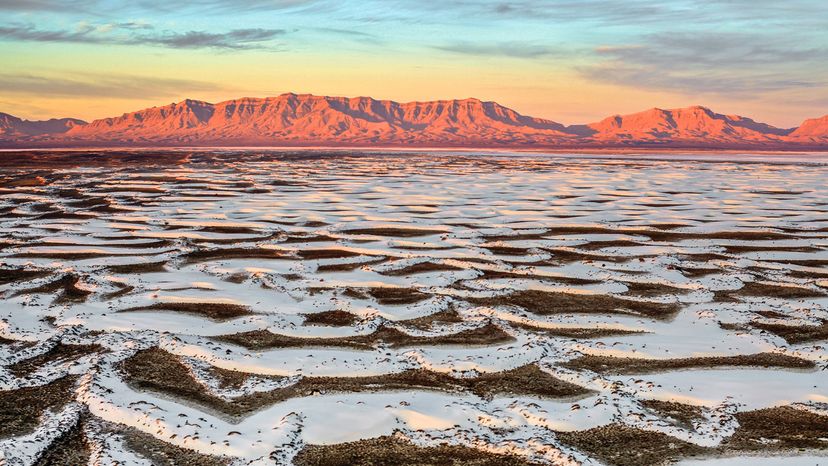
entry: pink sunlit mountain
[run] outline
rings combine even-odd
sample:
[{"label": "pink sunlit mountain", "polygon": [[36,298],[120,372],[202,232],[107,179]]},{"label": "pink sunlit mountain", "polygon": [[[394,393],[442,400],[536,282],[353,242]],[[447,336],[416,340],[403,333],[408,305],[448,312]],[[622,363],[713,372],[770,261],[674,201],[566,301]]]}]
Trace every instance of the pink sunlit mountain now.
[{"label": "pink sunlit mountain", "polygon": [[701,106],[670,110],[654,109],[629,115],[615,115],[595,123],[569,126],[543,119],[525,116],[499,104],[475,99],[401,103],[364,97],[353,98],[284,94],[277,97],[236,99],[215,104],[193,100],[138,111],[87,123],[73,119],[28,121],[0,113],[0,145],[8,147],[147,146],[364,146],[566,148],[645,147],[721,149],[828,149],[828,116],[806,121],[799,128],[781,129],[736,115],[723,115]]}]

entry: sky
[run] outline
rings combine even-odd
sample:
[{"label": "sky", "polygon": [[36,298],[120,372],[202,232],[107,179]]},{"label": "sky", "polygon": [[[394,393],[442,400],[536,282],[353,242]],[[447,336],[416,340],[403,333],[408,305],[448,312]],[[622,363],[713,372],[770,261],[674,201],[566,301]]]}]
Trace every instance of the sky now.
[{"label": "sky", "polygon": [[653,107],[668,108],[704,105],[724,114],[739,114],[782,127],[796,127],[803,119],[828,114],[828,0],[529,0],[507,1],[471,0],[153,0],[0,0],[0,111],[25,118],[74,117],[91,120],[190,98],[215,102],[241,97],[267,97],[289,92],[413,101],[475,97],[498,102],[527,115],[551,119],[565,124],[588,123],[613,114],[631,113]]}]

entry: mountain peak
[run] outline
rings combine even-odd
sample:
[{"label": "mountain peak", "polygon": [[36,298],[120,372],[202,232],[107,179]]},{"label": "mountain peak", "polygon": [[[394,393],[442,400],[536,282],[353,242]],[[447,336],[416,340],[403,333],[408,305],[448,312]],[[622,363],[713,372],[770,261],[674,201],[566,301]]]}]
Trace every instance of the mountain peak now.
[{"label": "mountain peak", "polygon": [[215,103],[191,99],[85,123],[79,120],[66,119],[31,122],[0,112],[0,144],[38,146],[105,145],[216,146],[239,145],[294,146],[311,145],[376,146],[486,147],[604,147],[639,146],[717,148],[751,148],[828,147],[828,115],[807,121],[797,130],[781,129],[737,115],[722,115],[702,105],[673,109],[652,108],[638,113],[611,116],[593,124],[565,126],[550,120],[526,116],[495,102],[473,98],[400,103],[368,97],[321,96],[289,92],[266,98],[246,97]]}]

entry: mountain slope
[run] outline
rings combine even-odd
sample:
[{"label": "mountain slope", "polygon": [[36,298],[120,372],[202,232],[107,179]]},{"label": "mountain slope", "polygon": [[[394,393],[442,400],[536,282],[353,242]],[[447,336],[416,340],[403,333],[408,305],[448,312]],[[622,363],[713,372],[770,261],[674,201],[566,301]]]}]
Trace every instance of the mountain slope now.
[{"label": "mountain slope", "polygon": [[790,139],[804,143],[815,143],[828,144],[828,115],[818,118],[805,120],[802,125],[801,125],[790,134]]},{"label": "mountain slope", "polygon": [[355,98],[323,97],[308,95],[285,94],[277,97],[260,99],[246,98],[213,104],[191,100],[96,121],[68,132],[65,137],[82,140],[116,140],[134,142],[148,141],[167,143],[208,143],[212,142],[237,143],[401,143],[505,143],[528,140],[561,141],[571,137],[563,125],[540,119],[526,117],[498,104],[473,99],[400,104],[392,101],[380,101],[365,97]]},{"label": "mountain slope", "polygon": [[47,134],[51,135],[64,133],[75,127],[81,126],[87,124],[84,121],[70,118],[54,119],[39,121],[24,120],[5,113],[0,113],[0,138],[6,138],[35,136]]},{"label": "mountain slope", "polygon": [[285,94],[268,98],[243,98],[217,103],[189,100],[85,123],[74,119],[28,121],[0,113],[0,146],[13,147],[111,146],[364,146],[578,148],[647,147],[725,149],[828,149],[828,116],[806,121],[797,129],[781,129],[737,115],[723,115],[701,106],[667,110],[656,108],[633,114],[612,116],[592,124],[567,126],[551,121],[522,115],[496,103],[472,99],[401,103],[364,97],[355,98]]},{"label": "mountain slope", "polygon": [[624,116],[616,115],[586,126],[596,132],[592,136],[593,140],[600,143],[695,143],[716,145],[721,144],[772,144],[784,142],[784,137],[791,131],[773,127],[741,116],[718,114],[705,107],[695,106],[687,108],[668,110],[655,108],[642,112]]}]

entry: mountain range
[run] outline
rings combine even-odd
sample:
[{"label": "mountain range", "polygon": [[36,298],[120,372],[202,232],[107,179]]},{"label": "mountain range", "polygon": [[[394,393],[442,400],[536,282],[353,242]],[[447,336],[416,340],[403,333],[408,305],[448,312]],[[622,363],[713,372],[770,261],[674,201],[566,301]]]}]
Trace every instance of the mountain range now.
[{"label": "mountain range", "polygon": [[796,128],[778,128],[737,115],[723,115],[701,106],[667,110],[655,108],[634,114],[610,116],[596,123],[568,126],[549,120],[525,116],[496,103],[473,99],[402,103],[365,97],[352,98],[289,94],[267,98],[243,98],[217,103],[189,100],[88,122],[70,118],[31,122],[0,112],[0,147],[76,147],[217,146],[277,146],[537,148],[640,148],[798,150],[828,150],[828,116],[807,120]]}]

